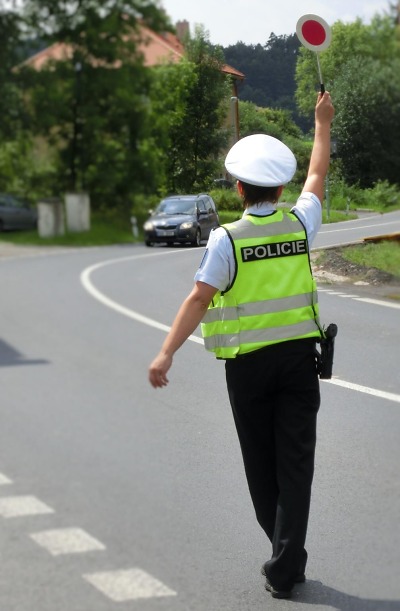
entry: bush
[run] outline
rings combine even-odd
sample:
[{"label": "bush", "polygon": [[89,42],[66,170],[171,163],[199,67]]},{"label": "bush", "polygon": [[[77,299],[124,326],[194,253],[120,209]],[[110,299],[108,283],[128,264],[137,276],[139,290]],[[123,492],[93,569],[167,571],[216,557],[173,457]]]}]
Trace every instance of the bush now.
[{"label": "bush", "polygon": [[292,181],[295,185],[303,185],[305,181],[308,171],[313,141],[306,141],[291,137],[284,137],[284,142],[292,151],[296,158],[297,162],[297,169]]},{"label": "bush", "polygon": [[132,198],[132,211],[139,213],[143,213],[147,214],[150,210],[155,208],[160,202],[163,197],[167,197],[167,195],[151,194],[152,195],[140,193],[142,194],[135,194]]},{"label": "bush", "polygon": [[371,188],[364,190],[363,193],[364,200],[366,207],[384,209],[400,207],[400,190],[399,186],[390,183],[386,180],[382,181],[379,181]]},{"label": "bush", "polygon": [[221,225],[234,222],[241,218],[242,216],[242,211],[230,211],[222,210],[219,214],[220,223]]},{"label": "bush", "polygon": [[241,212],[243,208],[242,201],[236,190],[237,189],[228,190],[230,189],[216,189],[209,192],[215,203],[218,211],[222,210],[225,211],[236,211]]},{"label": "bush", "polygon": [[330,182],[330,190],[332,205],[336,210],[350,209],[371,209],[375,210],[386,211],[391,208],[395,209],[400,207],[400,190],[398,186],[393,184],[389,184],[388,181],[378,181],[372,188],[362,189],[355,185],[349,186],[342,180]]},{"label": "bush", "polygon": [[281,202],[291,204],[295,204],[301,192],[301,187],[291,182],[284,186],[284,190],[280,199]]},{"label": "bush", "polygon": [[55,171],[52,157],[45,144],[39,140],[33,142],[29,140],[28,136],[21,136],[16,140],[2,143],[0,147],[0,191],[9,192],[27,199],[33,203],[44,197],[54,197]]},{"label": "bush", "polygon": [[328,177],[329,183],[329,191],[331,208],[338,210],[344,210],[369,209],[386,212],[390,209],[396,209],[400,208],[400,189],[397,185],[391,184],[387,181],[378,181],[372,188],[362,189],[357,185],[347,185],[345,181],[337,174],[330,172]]},{"label": "bush", "polygon": [[[400,209],[400,188],[396,185],[387,183],[389,181],[378,181],[371,189],[361,189],[356,185],[348,186],[338,172],[332,171],[329,175],[329,192],[330,210],[341,211],[345,211],[347,215],[349,210],[364,209],[370,209],[385,212],[391,209]],[[242,204],[240,198],[235,190],[214,190],[209,193],[213,198],[217,206],[217,209],[223,211],[242,211]],[[296,181],[292,181],[285,186],[280,201],[284,203],[295,204],[300,194],[303,184]]]}]

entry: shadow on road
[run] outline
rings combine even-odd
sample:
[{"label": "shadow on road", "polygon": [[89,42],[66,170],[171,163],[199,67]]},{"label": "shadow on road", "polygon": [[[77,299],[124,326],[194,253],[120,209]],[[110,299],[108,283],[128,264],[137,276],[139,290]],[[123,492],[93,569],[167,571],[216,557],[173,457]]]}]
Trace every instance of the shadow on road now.
[{"label": "shadow on road", "polygon": [[298,605],[298,609],[301,609],[300,604],[324,605],[339,611],[400,611],[400,600],[388,600],[370,599],[354,596],[341,592],[318,581],[308,580],[305,585],[298,589],[293,599],[293,603]]},{"label": "shadow on road", "polygon": [[10,345],[4,341],[0,339],[0,367],[23,365],[48,364],[48,361],[43,359],[29,359],[25,358],[23,354],[19,352],[14,348]]}]

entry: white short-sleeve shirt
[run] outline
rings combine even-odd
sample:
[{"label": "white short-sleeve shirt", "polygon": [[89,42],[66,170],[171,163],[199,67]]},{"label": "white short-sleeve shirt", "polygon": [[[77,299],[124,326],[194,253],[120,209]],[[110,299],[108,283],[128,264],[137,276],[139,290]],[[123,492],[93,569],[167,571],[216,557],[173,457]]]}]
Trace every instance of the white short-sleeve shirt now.
[{"label": "white short-sleeve shirt", "polygon": [[[235,276],[235,260],[231,242],[224,228],[218,228],[211,232],[203,258],[193,280],[206,283],[221,291],[225,290]],[[305,228],[309,245],[311,245],[322,223],[322,208],[318,197],[310,192],[303,192],[297,201],[296,205],[291,209],[303,224]],[[248,207],[242,215],[250,214],[260,216],[271,214],[276,210],[276,204],[267,202]]]}]

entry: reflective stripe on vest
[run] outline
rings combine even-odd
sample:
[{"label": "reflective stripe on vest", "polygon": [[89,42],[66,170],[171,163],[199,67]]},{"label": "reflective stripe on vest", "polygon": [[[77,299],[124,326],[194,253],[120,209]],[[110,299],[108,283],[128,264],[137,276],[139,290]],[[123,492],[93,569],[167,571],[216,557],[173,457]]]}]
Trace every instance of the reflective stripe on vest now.
[{"label": "reflective stripe on vest", "polygon": [[311,272],[306,234],[302,225],[294,214],[278,211],[266,217],[247,216],[236,223],[224,226],[233,243],[236,266],[236,276],[231,286],[223,293],[217,293],[203,319],[201,326],[206,349],[213,351],[218,358],[233,358],[238,355],[253,351],[268,345],[294,339],[320,336],[316,285]]},{"label": "reflective stripe on vest", "polygon": [[[309,293],[280,298],[272,300],[248,303],[224,308],[224,320],[234,320],[240,316],[252,316],[254,315],[281,311],[304,307],[309,305]],[[203,324],[220,320],[219,312],[220,308],[209,308],[202,320]],[[317,292],[313,292],[313,302],[317,304]]]}]

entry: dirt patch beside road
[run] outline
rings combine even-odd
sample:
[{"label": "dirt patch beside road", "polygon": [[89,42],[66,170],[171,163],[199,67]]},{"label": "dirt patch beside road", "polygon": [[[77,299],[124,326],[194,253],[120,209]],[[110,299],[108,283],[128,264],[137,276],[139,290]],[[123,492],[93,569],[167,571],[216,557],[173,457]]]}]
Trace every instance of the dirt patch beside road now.
[{"label": "dirt patch beside road", "polygon": [[346,247],[314,251],[311,254],[311,262],[315,278],[320,282],[324,282],[330,284],[352,284],[356,286],[374,288],[378,294],[393,298],[400,299],[400,279],[392,274],[382,271],[376,268],[362,266],[348,261],[342,256],[342,252]]}]

